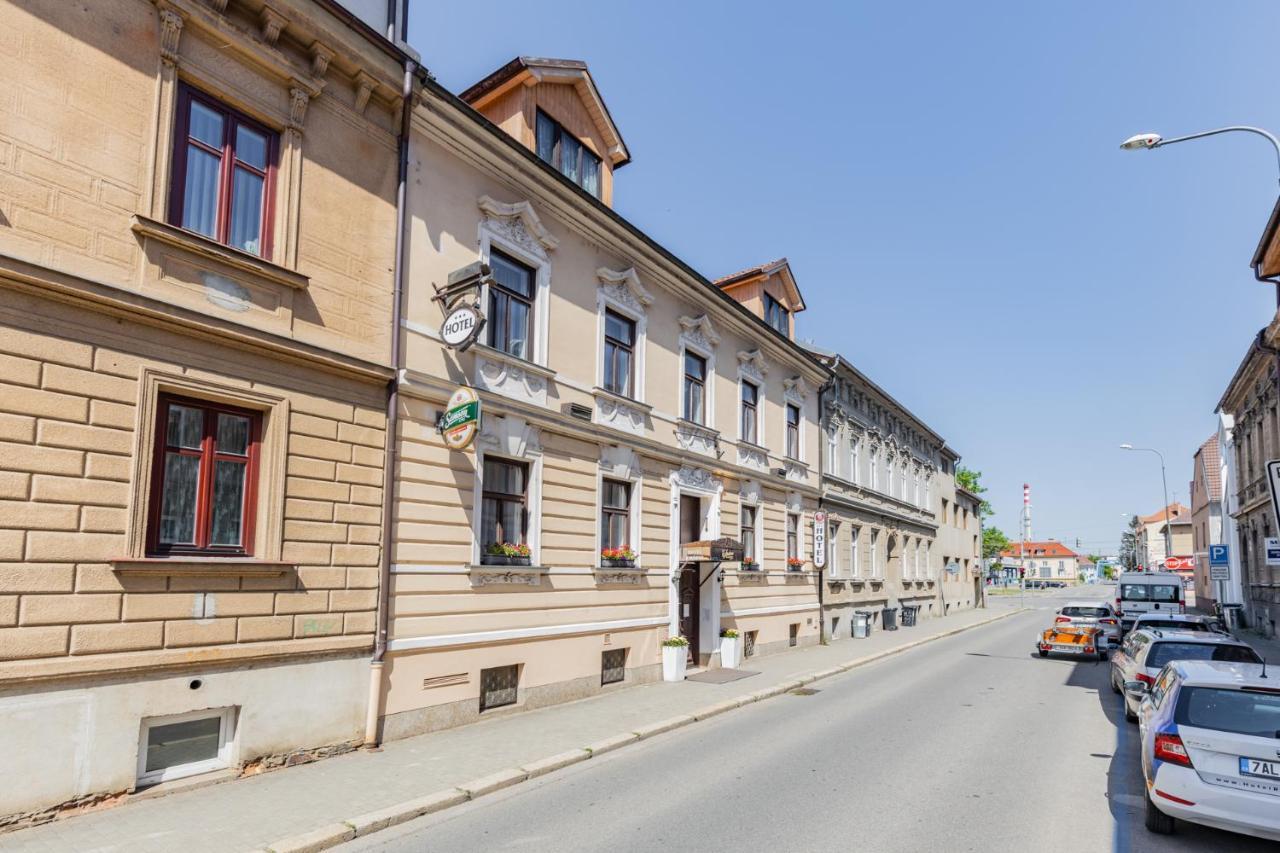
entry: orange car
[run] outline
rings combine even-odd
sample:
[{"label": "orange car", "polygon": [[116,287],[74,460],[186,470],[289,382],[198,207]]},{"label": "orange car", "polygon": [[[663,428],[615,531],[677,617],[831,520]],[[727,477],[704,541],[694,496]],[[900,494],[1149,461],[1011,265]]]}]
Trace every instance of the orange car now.
[{"label": "orange car", "polygon": [[1105,660],[1107,656],[1106,646],[1107,642],[1102,630],[1097,627],[1076,627],[1056,626],[1048,628],[1043,631],[1037,644],[1037,651],[1041,657],[1047,657],[1050,653],[1077,656],[1096,656],[1098,660]]}]

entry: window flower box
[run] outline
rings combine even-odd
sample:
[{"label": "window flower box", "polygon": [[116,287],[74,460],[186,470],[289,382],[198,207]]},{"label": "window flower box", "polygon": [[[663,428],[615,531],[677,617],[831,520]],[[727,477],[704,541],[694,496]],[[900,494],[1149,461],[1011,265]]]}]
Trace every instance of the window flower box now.
[{"label": "window flower box", "polygon": [[495,542],[487,546],[481,560],[481,564],[487,566],[531,566],[530,550],[527,544],[503,543]]},{"label": "window flower box", "polygon": [[752,559],[743,559],[740,563],[740,571],[749,572],[760,572],[760,565]]},{"label": "window flower box", "polygon": [[788,558],[786,563],[788,571],[795,572],[802,571],[805,564],[802,559],[791,557],[793,558]]},{"label": "window flower box", "polygon": [[618,548],[605,548],[600,551],[600,566],[607,568],[635,568],[636,554],[631,548],[625,546]]}]

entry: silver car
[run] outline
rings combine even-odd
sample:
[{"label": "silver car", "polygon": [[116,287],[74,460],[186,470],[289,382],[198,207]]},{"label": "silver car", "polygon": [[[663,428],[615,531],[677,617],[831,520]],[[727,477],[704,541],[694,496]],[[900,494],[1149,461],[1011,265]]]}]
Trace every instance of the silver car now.
[{"label": "silver car", "polygon": [[1064,625],[1074,627],[1096,627],[1100,629],[1109,647],[1117,647],[1121,641],[1121,633],[1120,620],[1110,602],[1097,600],[1081,601],[1070,601],[1057,611],[1054,621],[1056,625]]},{"label": "silver car", "polygon": [[1188,630],[1227,634],[1218,620],[1213,617],[1204,615],[1168,613],[1161,611],[1139,614],[1133,624],[1131,630],[1138,630],[1146,628],[1155,628],[1175,630]]}]

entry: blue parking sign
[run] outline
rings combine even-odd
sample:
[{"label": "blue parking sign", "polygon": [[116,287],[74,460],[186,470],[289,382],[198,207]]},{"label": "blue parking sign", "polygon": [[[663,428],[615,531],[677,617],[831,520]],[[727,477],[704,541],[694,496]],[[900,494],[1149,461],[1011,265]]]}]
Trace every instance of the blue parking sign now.
[{"label": "blue parking sign", "polygon": [[1209,545],[1209,562],[1210,566],[1225,566],[1229,565],[1228,547],[1225,543],[1220,545]]}]

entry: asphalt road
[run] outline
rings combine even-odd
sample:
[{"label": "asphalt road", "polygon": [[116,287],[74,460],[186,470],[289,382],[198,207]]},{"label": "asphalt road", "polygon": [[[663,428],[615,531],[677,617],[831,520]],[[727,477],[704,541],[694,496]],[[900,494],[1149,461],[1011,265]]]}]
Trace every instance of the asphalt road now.
[{"label": "asphalt road", "polygon": [[[814,692],[762,702],[344,846],[346,852],[408,853],[412,851],[727,851],[1049,851],[1276,851],[1269,842],[1184,824],[1172,838],[1152,835],[1143,827],[1137,727],[1123,721],[1118,699],[1108,686],[1108,664],[1041,659],[1030,650],[1035,635],[1063,599],[1083,597],[1081,591],[1057,591],[1027,597],[1034,611],[939,641],[813,685]],[[1110,595],[1114,587],[1100,587],[1092,595]]]}]

